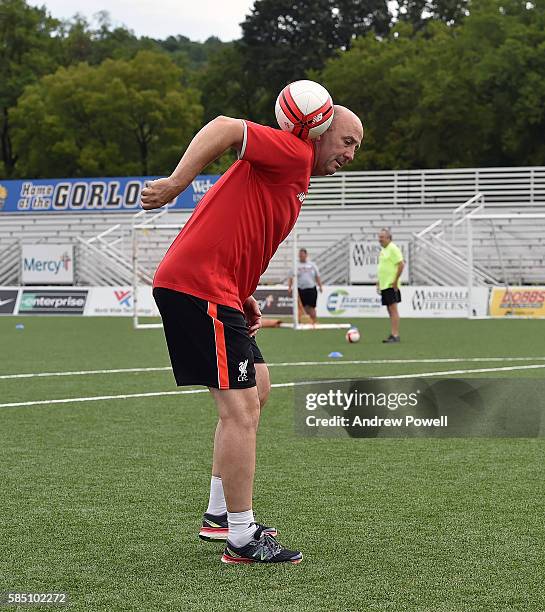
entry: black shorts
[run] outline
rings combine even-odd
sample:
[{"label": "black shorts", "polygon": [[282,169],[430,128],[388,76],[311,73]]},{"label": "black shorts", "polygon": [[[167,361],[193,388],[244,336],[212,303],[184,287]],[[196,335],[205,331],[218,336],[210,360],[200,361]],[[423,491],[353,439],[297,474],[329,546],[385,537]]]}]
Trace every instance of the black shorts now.
[{"label": "black shorts", "polygon": [[299,296],[303,305],[303,306],[316,307],[317,299],[317,291],[316,287],[312,287],[314,288],[298,289]]},{"label": "black shorts", "polygon": [[247,323],[242,312],[230,307],[215,304],[188,294],[164,288],[155,287],[152,292],[161,315],[170,358],[175,378],[178,386],[191,385],[201,385],[222,389],[236,389],[256,387],[255,363],[265,363],[254,338],[249,337]]},{"label": "black shorts", "polygon": [[381,290],[382,304],[383,305],[387,306],[392,304],[401,302],[401,294],[399,289],[395,289],[392,287],[383,290]]}]

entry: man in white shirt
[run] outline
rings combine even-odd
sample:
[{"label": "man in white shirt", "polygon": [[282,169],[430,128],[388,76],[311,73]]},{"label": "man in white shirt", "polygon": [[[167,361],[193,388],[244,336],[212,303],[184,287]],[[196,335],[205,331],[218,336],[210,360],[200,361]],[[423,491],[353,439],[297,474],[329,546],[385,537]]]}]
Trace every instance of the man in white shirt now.
[{"label": "man in white shirt", "polygon": [[[299,263],[297,267],[297,282],[299,299],[305,311],[311,319],[312,324],[316,324],[317,320],[316,312],[317,294],[317,286],[322,293],[323,289],[318,268],[313,262],[308,259],[308,253],[306,249],[302,248],[299,252]],[[288,279],[288,291],[291,296],[292,292],[293,276]]]}]

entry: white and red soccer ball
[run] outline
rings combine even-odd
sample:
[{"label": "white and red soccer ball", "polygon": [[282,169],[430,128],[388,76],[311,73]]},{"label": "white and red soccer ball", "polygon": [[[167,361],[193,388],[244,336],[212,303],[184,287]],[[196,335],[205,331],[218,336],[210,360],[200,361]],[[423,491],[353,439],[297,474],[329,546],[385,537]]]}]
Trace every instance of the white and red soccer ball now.
[{"label": "white and red soccer ball", "polygon": [[329,93],[322,85],[310,80],[300,80],[287,85],[280,93],[276,101],[275,112],[278,123],[281,129],[292,133],[302,139],[314,139],[324,133],[329,127],[333,119],[334,111],[332,99]]},{"label": "white and red soccer ball", "polygon": [[345,336],[348,343],[356,343],[360,341],[360,333],[358,329],[354,326],[347,330],[347,331]]}]

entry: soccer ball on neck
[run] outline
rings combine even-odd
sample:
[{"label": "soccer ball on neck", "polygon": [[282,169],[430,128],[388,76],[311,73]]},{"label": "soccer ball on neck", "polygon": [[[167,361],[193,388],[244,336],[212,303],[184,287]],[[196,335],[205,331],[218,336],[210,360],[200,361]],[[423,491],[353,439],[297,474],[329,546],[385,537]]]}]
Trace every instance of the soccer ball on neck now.
[{"label": "soccer ball on neck", "polygon": [[276,101],[275,112],[278,123],[281,129],[290,132],[304,140],[317,138],[328,129],[333,119],[334,111],[333,104],[330,94],[322,85],[310,80],[300,80],[287,85],[280,93]]}]

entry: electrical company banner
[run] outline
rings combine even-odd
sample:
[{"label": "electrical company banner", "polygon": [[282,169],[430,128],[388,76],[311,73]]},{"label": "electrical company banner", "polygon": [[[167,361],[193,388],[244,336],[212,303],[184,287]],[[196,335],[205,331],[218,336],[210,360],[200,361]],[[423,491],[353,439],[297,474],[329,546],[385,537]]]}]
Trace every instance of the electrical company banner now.
[{"label": "electrical company banner", "polygon": [[[138,212],[140,208],[140,194],[146,182],[158,177],[120,177],[100,178],[0,180],[0,213],[52,213],[75,212]],[[205,194],[219,179],[220,175],[199,175],[194,179],[189,187],[169,205],[171,209],[193,209]]]},{"label": "electrical company banner", "polygon": [[[468,300],[468,287],[458,287],[430,286],[422,287],[401,285],[402,302],[397,305],[401,317],[432,317],[463,318],[467,316]],[[375,286],[324,286],[324,293],[318,294],[317,313],[319,317],[357,318],[362,317],[388,317],[386,307],[381,305],[381,296],[377,292]],[[487,315],[488,288],[484,287],[473,288],[472,298],[474,314],[478,316],[483,316]]]}]

